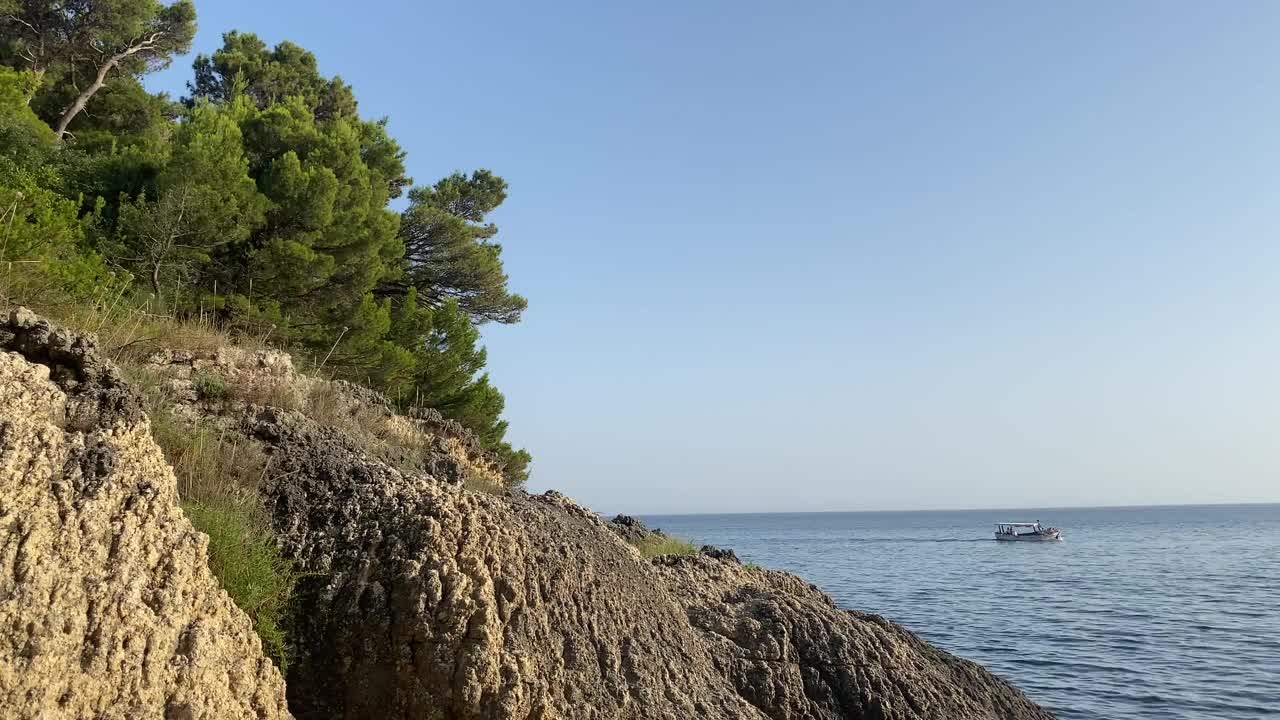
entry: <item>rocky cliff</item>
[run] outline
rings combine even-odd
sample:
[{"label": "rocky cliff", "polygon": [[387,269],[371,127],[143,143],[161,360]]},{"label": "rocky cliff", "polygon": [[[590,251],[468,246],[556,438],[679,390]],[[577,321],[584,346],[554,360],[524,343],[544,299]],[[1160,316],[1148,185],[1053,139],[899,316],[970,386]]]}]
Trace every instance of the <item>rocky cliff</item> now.
[{"label": "rocky cliff", "polygon": [[174,478],[154,442],[136,396],[124,384],[116,368],[100,358],[91,339],[56,330],[26,312],[16,311],[0,329],[0,716],[7,718],[287,718],[283,679],[264,655],[249,621],[220,588],[206,565],[205,538],[194,530],[179,507]]},{"label": "rocky cliff", "polygon": [[[185,415],[211,421],[264,445],[271,470],[257,489],[282,550],[309,574],[299,596],[293,637],[298,649],[288,675],[288,706],[298,718],[710,718],[1043,719],[1051,716],[983,668],[938,650],[884,618],[840,609],[820,590],[789,574],[745,567],[726,551],[647,560],[630,544],[650,532],[637,522],[610,524],[560,494],[529,495],[473,482],[489,466],[460,435],[420,426],[414,443],[371,446],[368,440],[274,391],[215,403],[179,392]],[[2,445],[0,596],[0,699],[39,711],[66,702],[66,716],[90,717],[127,699],[138,708],[186,707],[175,717],[281,715],[279,679],[264,662],[246,624],[210,584],[199,541],[175,505],[171,481],[119,376],[85,354],[52,350],[81,343],[20,315],[0,337],[8,353],[0,374]],[[227,378],[252,371],[291,377],[263,355],[208,357]],[[181,384],[188,359],[168,354],[150,361]],[[362,413],[360,425],[397,426],[392,412]],[[37,571],[27,567],[56,553]]]}]

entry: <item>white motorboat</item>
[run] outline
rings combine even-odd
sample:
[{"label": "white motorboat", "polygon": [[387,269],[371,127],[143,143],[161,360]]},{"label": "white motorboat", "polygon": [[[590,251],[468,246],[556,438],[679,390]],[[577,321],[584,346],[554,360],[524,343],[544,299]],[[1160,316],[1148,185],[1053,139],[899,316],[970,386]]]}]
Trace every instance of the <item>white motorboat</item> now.
[{"label": "white motorboat", "polygon": [[995,523],[995,539],[999,541],[1058,541],[1062,539],[1061,530],[1051,527],[1045,528],[1038,522],[1011,522]]}]

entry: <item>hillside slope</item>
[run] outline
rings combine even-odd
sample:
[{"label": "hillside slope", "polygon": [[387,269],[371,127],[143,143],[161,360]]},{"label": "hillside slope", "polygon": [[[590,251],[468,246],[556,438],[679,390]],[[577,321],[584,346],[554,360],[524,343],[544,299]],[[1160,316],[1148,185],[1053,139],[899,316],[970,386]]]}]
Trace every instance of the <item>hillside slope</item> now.
[{"label": "hillside slope", "polygon": [[[270,459],[256,492],[280,548],[306,575],[296,601],[288,705],[297,718],[820,718],[1040,720],[1051,716],[980,666],[940,651],[884,618],[840,609],[824,593],[792,575],[742,566],[727,552],[647,559],[593,513],[555,492],[532,496],[488,482],[493,466],[459,430],[435,420],[402,419],[383,401],[357,388],[299,375],[276,356],[228,350],[197,357],[166,351],[147,359],[155,380],[171,390],[173,416],[220,427],[262,446]],[[225,698],[226,717],[279,715],[279,681],[241,620],[218,591],[180,589],[210,579],[198,543],[176,505],[170,472],[158,459],[131,391],[95,354],[64,349],[90,346],[18,311],[0,335],[5,356],[5,402],[1,498],[6,514],[0,561],[7,595],[27,600],[3,605],[0,699],[35,693],[39,683],[12,680],[15,669],[37,667],[73,678],[40,697],[76,699],[72,717],[89,717],[111,692],[157,709],[175,697]],[[82,606],[118,608],[104,634],[78,630],[59,636],[55,650],[24,650],[33,595],[71,584],[83,588]],[[61,557],[36,579],[9,559],[27,542],[10,507],[29,517],[76,519],[76,513],[106,513],[56,543]],[[64,436],[76,428],[75,462],[34,462],[43,438]],[[192,390],[194,373],[214,372],[236,387],[216,399]],[[127,606],[113,586],[82,582],[89,575],[118,575],[141,604]],[[110,655],[87,686],[96,653],[112,637]],[[74,399],[60,428],[59,393]],[[317,386],[337,400],[316,411]],[[156,639],[139,646],[120,627]],[[39,381],[48,366],[61,390]],[[147,521],[130,519],[149,507]]]}]

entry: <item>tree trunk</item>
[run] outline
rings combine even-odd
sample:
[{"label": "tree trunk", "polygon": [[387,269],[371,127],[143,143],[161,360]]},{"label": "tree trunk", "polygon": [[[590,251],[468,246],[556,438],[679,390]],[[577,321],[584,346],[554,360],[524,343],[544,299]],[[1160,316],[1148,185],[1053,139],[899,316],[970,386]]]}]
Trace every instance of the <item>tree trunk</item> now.
[{"label": "tree trunk", "polygon": [[160,278],[162,263],[157,261],[153,265],[151,276],[151,281],[156,301],[157,308],[158,306],[159,308],[161,299]]},{"label": "tree trunk", "polygon": [[119,62],[126,55],[118,54],[108,59],[98,70],[93,83],[78,95],[74,100],[63,112],[59,118],[55,130],[56,136],[60,139],[64,138],[69,124],[84,108],[91,97],[105,85],[106,76]]}]

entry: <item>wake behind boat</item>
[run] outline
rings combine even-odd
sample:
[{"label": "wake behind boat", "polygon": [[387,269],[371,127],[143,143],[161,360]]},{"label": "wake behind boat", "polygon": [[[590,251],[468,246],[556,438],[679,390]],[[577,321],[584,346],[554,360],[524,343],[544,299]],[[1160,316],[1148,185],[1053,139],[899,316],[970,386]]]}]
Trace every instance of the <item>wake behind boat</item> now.
[{"label": "wake behind boat", "polygon": [[1044,529],[1038,521],[1036,522],[1013,522],[995,523],[995,539],[999,541],[1058,541],[1062,539],[1060,530],[1052,527]]}]

